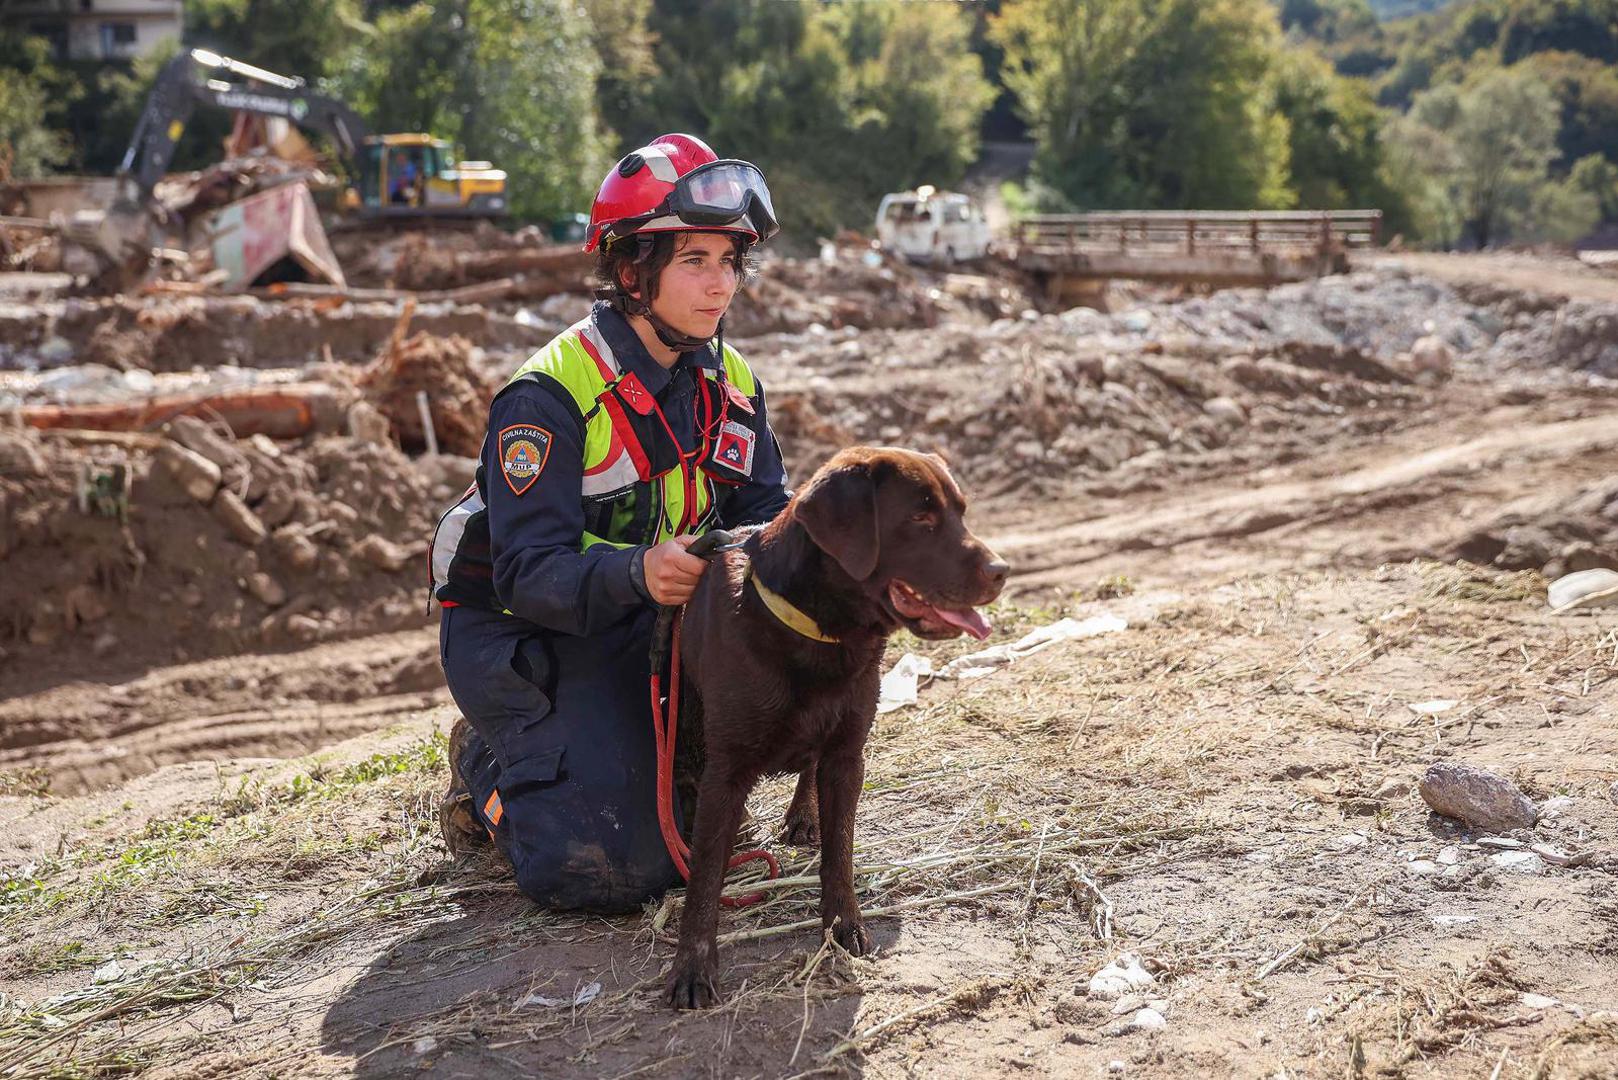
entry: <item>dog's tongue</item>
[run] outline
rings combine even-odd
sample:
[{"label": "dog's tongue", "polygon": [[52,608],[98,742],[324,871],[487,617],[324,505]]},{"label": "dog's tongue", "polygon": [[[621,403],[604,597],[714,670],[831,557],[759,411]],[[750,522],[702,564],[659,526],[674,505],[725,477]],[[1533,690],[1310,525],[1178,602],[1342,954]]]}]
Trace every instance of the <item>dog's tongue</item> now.
[{"label": "dog's tongue", "polygon": [[934,607],[933,612],[943,621],[964,631],[980,641],[988,638],[992,625],[975,609],[970,608],[960,611],[953,611]]}]

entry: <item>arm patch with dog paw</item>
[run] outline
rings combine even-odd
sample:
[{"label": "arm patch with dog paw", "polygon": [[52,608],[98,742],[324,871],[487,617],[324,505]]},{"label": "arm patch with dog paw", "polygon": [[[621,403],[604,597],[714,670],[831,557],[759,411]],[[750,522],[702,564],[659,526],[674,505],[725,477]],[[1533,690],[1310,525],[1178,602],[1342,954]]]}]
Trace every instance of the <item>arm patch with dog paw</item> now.
[{"label": "arm patch with dog paw", "polygon": [[499,434],[499,447],[502,472],[508,485],[515,495],[521,496],[537,480],[547,460],[552,438],[551,431],[529,424],[517,424],[502,429]]}]

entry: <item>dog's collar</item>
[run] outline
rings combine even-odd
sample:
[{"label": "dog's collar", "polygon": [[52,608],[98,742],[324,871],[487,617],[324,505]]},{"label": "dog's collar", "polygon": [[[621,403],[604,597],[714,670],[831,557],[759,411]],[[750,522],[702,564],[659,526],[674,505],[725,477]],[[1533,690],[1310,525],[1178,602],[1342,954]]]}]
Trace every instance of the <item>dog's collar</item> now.
[{"label": "dog's collar", "polygon": [[824,643],[839,643],[839,638],[825,634],[813,618],[794,605],[783,596],[764,585],[754,574],[750,561],[745,572],[745,578],[749,581],[769,611],[782,623],[802,636]]}]

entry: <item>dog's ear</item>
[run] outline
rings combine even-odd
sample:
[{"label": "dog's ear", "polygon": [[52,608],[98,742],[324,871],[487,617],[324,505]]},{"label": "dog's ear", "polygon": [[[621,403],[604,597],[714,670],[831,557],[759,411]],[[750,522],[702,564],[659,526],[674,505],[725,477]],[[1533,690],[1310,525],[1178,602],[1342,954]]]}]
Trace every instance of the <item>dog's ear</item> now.
[{"label": "dog's ear", "polygon": [[805,529],[814,543],[835,560],[856,581],[866,580],[876,568],[879,552],[875,484],[868,465],[861,463],[822,475],[798,498],[794,517]]}]

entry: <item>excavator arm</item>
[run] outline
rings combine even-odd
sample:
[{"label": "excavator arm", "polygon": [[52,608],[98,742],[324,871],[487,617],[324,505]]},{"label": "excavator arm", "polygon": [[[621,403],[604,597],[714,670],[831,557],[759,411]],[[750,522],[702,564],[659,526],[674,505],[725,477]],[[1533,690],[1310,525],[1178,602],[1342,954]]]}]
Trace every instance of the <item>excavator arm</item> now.
[{"label": "excavator arm", "polygon": [[133,189],[127,193],[135,203],[148,204],[156,184],[168,172],[179,137],[199,102],[228,109],[284,118],[304,128],[327,133],[347,159],[357,167],[359,150],[369,130],[361,118],[341,101],[309,91],[303,79],[283,76],[199,48],[177,54],[163,69],[153,87],[117,173]]}]

